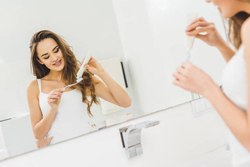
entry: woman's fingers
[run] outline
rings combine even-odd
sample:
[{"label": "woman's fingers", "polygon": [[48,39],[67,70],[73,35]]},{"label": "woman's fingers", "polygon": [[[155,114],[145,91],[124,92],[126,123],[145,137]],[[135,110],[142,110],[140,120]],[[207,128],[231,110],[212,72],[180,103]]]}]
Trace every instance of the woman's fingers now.
[{"label": "woman's fingers", "polygon": [[205,25],[210,23],[208,22],[203,18],[198,18],[196,19],[187,26],[186,31],[190,31],[190,30],[194,29],[199,26],[207,26]]},{"label": "woman's fingers", "polygon": [[90,58],[88,63],[94,62],[95,60],[93,56],[90,57],[92,58]]},{"label": "woman's fingers", "polygon": [[51,103],[57,102],[59,99],[60,101],[63,91],[62,89],[56,89],[52,91],[51,92],[48,97],[48,102]]},{"label": "woman's fingers", "polygon": [[187,27],[186,32],[186,34],[190,36],[194,36],[201,35],[200,33],[208,33],[215,30],[215,26],[214,23],[208,22],[203,18],[199,18],[195,20]]},{"label": "woman's fingers", "polygon": [[191,25],[187,27],[186,32],[189,32],[194,30],[198,28],[199,27],[206,27],[212,24],[213,23],[203,22],[205,21],[201,21],[197,22],[193,24],[191,24]]},{"label": "woman's fingers", "polygon": [[197,18],[190,23],[191,26],[193,24],[200,21],[201,23],[203,21],[208,22],[202,17],[198,17],[200,18]]},{"label": "woman's fingers", "polygon": [[183,80],[189,78],[191,72],[190,72],[192,67],[194,66],[190,63],[188,62],[183,63],[180,67],[179,66],[176,70],[176,74],[175,72],[176,76],[177,76],[181,79]]},{"label": "woman's fingers", "polygon": [[42,139],[36,141],[37,143],[38,148],[42,148],[48,146],[51,142],[53,138],[54,137],[46,137],[48,136],[45,137]]},{"label": "woman's fingers", "polygon": [[55,90],[54,90],[49,93],[51,97],[52,96],[57,96],[55,95],[60,96],[61,96],[63,92],[63,89],[57,89]]},{"label": "woman's fingers", "polygon": [[206,27],[200,27],[192,31],[186,33],[187,35],[192,36],[202,35],[202,33],[207,33],[203,35],[205,35],[210,32],[213,31],[214,31],[215,28],[214,25],[210,25]]},{"label": "woman's fingers", "polygon": [[183,63],[180,67],[177,68],[175,74],[174,72],[173,76],[177,81],[185,81],[188,77],[188,75],[190,67],[192,67],[192,65],[193,64],[187,62]]},{"label": "woman's fingers", "polygon": [[47,139],[46,139],[48,144],[50,144],[53,138],[52,135],[51,137],[47,137]]},{"label": "woman's fingers", "polygon": [[179,72],[175,72],[173,75],[173,78],[174,76],[175,80],[180,81],[182,80],[182,81],[186,79],[186,77],[180,73]]},{"label": "woman's fingers", "polygon": [[173,84],[184,89],[186,89],[186,83],[181,80],[175,78],[173,81]]},{"label": "woman's fingers", "polygon": [[56,99],[60,98],[62,94],[58,93],[54,93],[56,94],[51,94],[49,97],[49,98]]},{"label": "woman's fingers", "polygon": [[55,99],[48,99],[48,102],[51,103],[58,101]]}]

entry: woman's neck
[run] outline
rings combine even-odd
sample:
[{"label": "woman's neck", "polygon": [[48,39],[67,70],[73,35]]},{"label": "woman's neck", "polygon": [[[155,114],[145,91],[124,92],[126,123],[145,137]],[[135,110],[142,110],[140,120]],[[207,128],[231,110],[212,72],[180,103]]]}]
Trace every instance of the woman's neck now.
[{"label": "woman's neck", "polygon": [[58,81],[62,81],[62,72],[60,72],[50,71],[46,78],[50,80]]}]

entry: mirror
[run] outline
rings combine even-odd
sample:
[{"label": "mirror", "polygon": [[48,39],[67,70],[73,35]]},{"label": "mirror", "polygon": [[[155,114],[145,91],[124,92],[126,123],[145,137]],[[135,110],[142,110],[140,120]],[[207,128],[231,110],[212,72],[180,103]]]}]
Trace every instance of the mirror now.
[{"label": "mirror", "polygon": [[[1,80],[0,84],[1,100],[0,124],[1,128],[0,151],[0,159],[4,159],[10,157],[32,150],[37,149],[38,145],[32,129],[31,120],[27,99],[27,90],[28,86],[32,80],[36,79],[32,74],[30,62],[30,51],[29,47],[32,36],[40,30],[50,30],[56,33],[66,41],[71,47],[78,60],[82,61],[90,50],[94,58],[121,87],[133,98],[132,91],[129,85],[131,84],[127,63],[122,48],[121,41],[112,2],[111,0],[105,1],[88,0],[58,1],[60,0],[52,1],[46,0],[41,3],[41,1],[26,0],[13,2],[3,1],[1,4],[0,16],[3,26],[0,27],[0,43],[1,47],[0,66]],[[120,107],[100,98],[100,104],[92,104],[91,109],[93,116],[91,117],[85,114],[87,124],[81,131],[77,129],[69,134],[62,135],[58,138],[53,137],[51,144],[57,143],[122,122],[132,118],[137,112],[132,112],[135,104],[127,108]],[[71,125],[69,119],[64,128],[58,127],[62,133]],[[59,113],[56,118],[59,119]]]},{"label": "mirror", "polygon": [[[175,106],[192,100],[190,94],[172,85],[172,73],[178,65],[182,62],[185,51],[186,38],[184,32],[186,25],[186,15],[193,10],[198,10],[199,14],[220,24],[219,17],[211,18],[209,12],[217,12],[209,7],[202,1],[196,0],[191,7],[188,1],[184,2],[180,0],[173,1],[165,0],[140,0],[136,1],[112,0],[101,1],[93,0],[80,0],[62,1],[56,0],[52,1],[46,0],[42,1],[28,0],[12,2],[3,0],[0,9],[0,19],[2,23],[0,30],[0,43],[1,47],[0,64],[1,79],[0,86],[1,97],[0,130],[2,135],[0,139],[0,159],[5,159],[26,152],[37,149],[36,141],[34,139],[26,97],[27,86],[34,78],[31,72],[29,42],[34,33],[44,29],[50,30],[58,34],[66,40],[72,48],[78,60],[83,60],[89,51],[108,72],[128,93],[132,100],[132,107],[122,109],[101,99],[101,105],[93,105],[93,110],[101,111],[101,115],[96,115],[92,121],[97,121],[98,126],[87,129],[82,135],[132,119]],[[216,51],[208,48],[196,41],[192,53],[192,59],[202,66],[215,76],[219,76],[218,69],[212,69],[207,66],[202,57],[208,57],[217,62],[211,55],[216,55]],[[59,142],[77,137],[77,135],[63,137]],[[176,12],[178,7],[182,11]],[[201,52],[203,56],[198,58]],[[208,10],[199,11],[204,8]]]}]

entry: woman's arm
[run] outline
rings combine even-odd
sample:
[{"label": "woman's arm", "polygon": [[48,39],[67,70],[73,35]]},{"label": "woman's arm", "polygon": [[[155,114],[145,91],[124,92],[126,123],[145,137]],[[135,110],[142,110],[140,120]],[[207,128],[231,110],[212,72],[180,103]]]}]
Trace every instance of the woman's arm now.
[{"label": "woman's arm", "polygon": [[174,79],[174,84],[186,90],[191,91],[195,93],[200,94],[206,98],[213,106],[236,137],[250,152],[250,122],[249,111],[245,112],[237,106],[230,101],[223,93],[217,84],[216,85],[210,76],[200,69],[196,67],[190,63],[185,63],[180,67],[178,68],[174,75],[175,81]]},{"label": "woman's arm", "polygon": [[[209,101],[214,107],[219,114],[235,136],[244,147],[250,151],[250,98],[248,98],[248,107],[247,111],[244,111],[237,106],[228,99],[223,93],[220,89],[207,74],[198,68],[189,63],[185,63],[180,67],[179,67],[174,75],[175,81],[174,79],[174,84],[183,88],[183,89],[191,91],[202,95],[209,100]],[[246,62],[247,72],[247,86],[250,81],[250,19],[244,23],[242,30],[242,38],[244,49],[244,54]],[[250,88],[248,85],[248,97],[250,97]]]},{"label": "woman's arm", "polygon": [[214,107],[219,114],[230,129],[235,136],[240,142],[246,148],[250,151],[250,122],[249,111],[244,111],[237,106],[228,99],[219,88],[220,87],[213,87],[210,93],[205,96],[208,100]]},{"label": "woman's arm", "polygon": [[230,46],[229,48],[229,46],[224,40],[220,42],[222,43],[221,44],[215,47],[220,51],[220,52],[222,55],[225,61],[227,62],[234,56],[235,52]]},{"label": "woman's arm", "polygon": [[93,78],[95,85],[96,91],[96,95],[110,102],[120,106],[123,107],[129,107],[131,104],[131,100],[127,92],[114,80],[112,78],[100,64],[92,57],[86,68],[92,73],[95,74],[103,80],[103,82],[98,79],[97,77],[93,77]]},{"label": "woman's arm", "polygon": [[52,125],[56,115],[56,109],[51,108],[51,109],[47,114],[43,116],[41,112],[38,98],[39,94],[37,82],[35,79],[34,81],[32,81],[28,88],[27,92],[28,98],[28,103],[31,119],[33,130],[34,134],[36,139],[41,140],[45,137],[46,137]]},{"label": "woman's arm", "polygon": [[131,100],[127,92],[115,81],[112,78],[106,71],[103,71],[103,73],[99,75],[100,77],[104,82],[104,83],[98,79],[96,78],[94,79],[96,84],[95,85],[96,91],[96,95],[104,99],[105,100],[122,107],[129,107],[131,104]]}]

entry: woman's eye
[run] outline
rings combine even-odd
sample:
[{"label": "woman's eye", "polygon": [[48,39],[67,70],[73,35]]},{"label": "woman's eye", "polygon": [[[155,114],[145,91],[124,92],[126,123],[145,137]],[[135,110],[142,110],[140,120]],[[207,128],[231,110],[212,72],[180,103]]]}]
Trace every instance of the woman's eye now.
[{"label": "woman's eye", "polygon": [[59,47],[55,49],[54,53],[57,53],[59,51]]},{"label": "woman's eye", "polygon": [[44,59],[48,59],[50,57],[48,56],[46,57],[44,57]]}]

